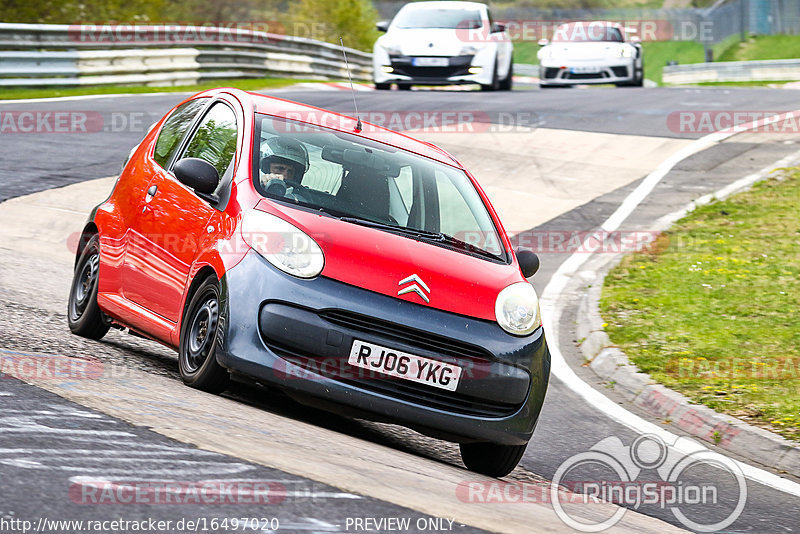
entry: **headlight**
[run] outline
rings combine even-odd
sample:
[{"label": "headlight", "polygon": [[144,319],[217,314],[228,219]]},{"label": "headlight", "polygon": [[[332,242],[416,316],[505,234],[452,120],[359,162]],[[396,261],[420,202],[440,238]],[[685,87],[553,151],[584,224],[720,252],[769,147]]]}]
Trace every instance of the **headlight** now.
[{"label": "headlight", "polygon": [[522,336],[530,334],[538,328],[541,324],[538,298],[532,285],[527,282],[519,282],[511,285],[502,290],[498,295],[495,306],[495,316],[499,325],[510,334]]},{"label": "headlight", "polygon": [[628,46],[623,46],[619,51],[619,57],[626,58],[632,58],[634,54],[632,48]]},{"label": "headlight", "polygon": [[312,278],[316,276],[322,271],[324,264],[324,256],[320,247],[311,237],[295,226],[276,216],[256,210],[250,210],[245,214],[242,226],[242,234],[245,242],[269,262],[282,271],[294,276],[302,278]]}]

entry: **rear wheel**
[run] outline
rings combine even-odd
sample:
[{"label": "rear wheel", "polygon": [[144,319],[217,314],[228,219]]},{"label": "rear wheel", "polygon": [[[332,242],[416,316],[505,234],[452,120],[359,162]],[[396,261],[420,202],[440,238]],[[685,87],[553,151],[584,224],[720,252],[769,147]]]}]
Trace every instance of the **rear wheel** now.
[{"label": "rear wheel", "polygon": [[410,84],[398,84],[397,86],[398,90],[411,90],[412,85]]},{"label": "rear wheel", "polygon": [[375,83],[374,85],[376,90],[388,90],[391,88],[391,84],[387,83]]},{"label": "rear wheel", "polygon": [[108,332],[110,325],[104,316],[97,303],[97,297],[99,277],[99,237],[96,233],[89,240],[83,250],[76,267],[69,295],[67,315],[68,325],[73,334],[96,340],[100,339]]},{"label": "rear wheel", "polygon": [[186,385],[212,393],[220,393],[226,389],[230,380],[228,371],[216,361],[217,334],[219,326],[220,309],[219,286],[214,276],[206,278],[194,293],[185,312],[181,329],[179,353],[179,368],[182,379]]},{"label": "rear wheel", "polygon": [[506,445],[491,443],[466,443],[460,445],[462,461],[469,470],[492,477],[502,477],[510,473],[517,466],[525,451],[527,445]]}]

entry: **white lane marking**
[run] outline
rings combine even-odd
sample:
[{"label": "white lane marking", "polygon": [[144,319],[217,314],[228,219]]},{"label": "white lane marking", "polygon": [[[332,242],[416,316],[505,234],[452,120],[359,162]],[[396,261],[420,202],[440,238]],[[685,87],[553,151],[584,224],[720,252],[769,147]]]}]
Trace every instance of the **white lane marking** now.
[{"label": "white lane marking", "polygon": [[[545,328],[551,355],[552,372],[563,383],[592,406],[619,423],[639,434],[655,434],[667,442],[676,444],[675,450],[688,455],[695,450],[686,440],[678,440],[678,436],[644,419],[620,406],[579,378],[569,366],[559,348],[558,324],[562,313],[560,296],[572,276],[592,255],[576,252],[561,264],[542,293],[541,306],[543,316],[548,317]],[[600,227],[605,231],[614,231],[652,191],[661,179],[681,160],[728,137],[764,125],[762,120],[739,126],[739,131],[728,133],[713,133],[697,140],[660,164],[623,202],[618,208]],[[800,484],[736,460],[731,460],[739,466],[746,477],[756,482],[795,496],[800,496]],[[800,112],[796,110],[779,116],[786,117]],[[731,185],[717,192],[731,191]],[[779,165],[773,164],[765,169],[774,169]],[[752,175],[741,180],[753,179]]]},{"label": "white lane marking", "polygon": [[[26,448],[0,448],[0,454],[27,454],[46,455],[49,457],[72,457],[76,455],[122,456],[151,456],[174,455],[201,456],[217,456],[218,454],[214,452],[194,449],[186,449],[172,448],[160,450],[126,450],[104,449],[76,449],[66,448],[62,449]],[[98,445],[106,443],[98,440],[95,441]],[[132,447],[138,447],[138,444],[131,444]]]},{"label": "white lane marking", "polygon": [[[143,476],[161,476],[173,479],[179,477],[225,475],[231,475],[251,469],[250,465],[243,468],[231,468],[225,467],[232,464],[216,464],[208,467],[193,469],[187,467],[172,469],[168,468],[156,469],[146,469],[136,468],[136,472],[141,472]],[[130,473],[132,469],[130,466],[116,468],[107,466],[94,468],[90,467],[76,466],[43,466],[49,470],[68,472],[95,473],[99,476],[113,476],[117,474],[123,474]],[[4,462],[0,459],[0,463]]]},{"label": "white lane marking", "polygon": [[2,396],[7,397],[14,396],[14,394],[7,392],[0,392],[0,396]]},{"label": "white lane marking", "polygon": [[128,437],[135,437],[134,434],[128,432],[97,430],[83,430],[65,429],[49,428],[45,427],[39,428],[11,427],[0,427],[0,434],[16,433],[47,434],[59,434],[82,435],[107,436]]}]

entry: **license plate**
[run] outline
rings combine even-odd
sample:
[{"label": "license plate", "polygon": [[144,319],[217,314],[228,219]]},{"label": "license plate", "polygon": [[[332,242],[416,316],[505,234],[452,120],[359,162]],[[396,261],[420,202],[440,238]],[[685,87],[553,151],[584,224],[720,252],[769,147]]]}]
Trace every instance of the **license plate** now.
[{"label": "license plate", "polygon": [[358,340],[354,340],[348,360],[349,364],[360,368],[367,369],[387,375],[451,391],[456,391],[462,370],[457,366],[403,352],[386,347]]},{"label": "license plate", "polygon": [[445,67],[449,66],[449,59],[445,57],[416,57],[412,59],[412,65],[420,67]]},{"label": "license plate", "polygon": [[599,73],[601,69],[599,67],[587,66],[582,67],[573,67],[569,69],[571,73],[578,74],[586,74]]}]

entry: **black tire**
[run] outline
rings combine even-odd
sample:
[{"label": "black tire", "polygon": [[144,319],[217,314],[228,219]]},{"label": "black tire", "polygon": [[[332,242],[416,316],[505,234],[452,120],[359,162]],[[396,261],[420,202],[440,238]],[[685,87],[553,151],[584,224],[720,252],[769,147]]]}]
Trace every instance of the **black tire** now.
[{"label": "black tire", "polygon": [[397,84],[398,91],[399,90],[405,91],[407,90],[411,90],[412,86],[411,84]]},{"label": "black tire", "polygon": [[507,91],[511,91],[513,86],[513,55],[509,67],[509,71],[506,77],[500,82],[499,86],[500,90]]},{"label": "black tire", "polygon": [[492,77],[491,83],[486,85],[481,84],[481,91],[494,91],[498,90],[500,85],[498,77],[497,60],[496,59]]},{"label": "black tire", "polygon": [[220,299],[219,286],[215,277],[211,276],[205,279],[193,294],[184,314],[181,328],[179,352],[179,370],[184,383],[191,387],[212,393],[220,393],[226,389],[230,381],[229,372],[217,362],[215,354],[217,345],[217,330],[219,325]]},{"label": "black tire", "polygon": [[68,326],[73,334],[98,341],[108,332],[110,325],[97,303],[97,298],[99,275],[99,236],[96,234],[89,239],[82,252],[76,266],[69,294],[67,316]]},{"label": "black tire", "polygon": [[635,81],[633,86],[642,87],[644,86],[644,61],[642,61],[642,65],[641,70],[638,71],[639,75],[637,79]]},{"label": "black tire", "polygon": [[388,90],[391,88],[391,84],[387,83],[375,83],[374,86],[376,90]]},{"label": "black tire", "polygon": [[492,477],[500,478],[507,475],[517,466],[525,451],[527,445],[506,445],[480,442],[482,443],[472,443],[460,444],[460,448],[462,460],[467,468],[472,471]]}]

